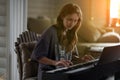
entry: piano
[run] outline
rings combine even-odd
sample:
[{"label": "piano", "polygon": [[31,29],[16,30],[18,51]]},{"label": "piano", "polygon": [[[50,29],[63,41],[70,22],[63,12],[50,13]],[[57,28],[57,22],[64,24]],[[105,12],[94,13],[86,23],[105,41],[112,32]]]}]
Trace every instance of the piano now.
[{"label": "piano", "polygon": [[61,68],[48,71],[43,72],[42,79],[43,80],[106,80],[103,78],[106,78],[114,75],[115,73],[120,71],[120,60],[114,61],[113,62],[100,65],[97,65],[97,62],[100,60],[96,59],[91,61],[90,61],[86,63],[82,63],[78,64],[68,67]]}]

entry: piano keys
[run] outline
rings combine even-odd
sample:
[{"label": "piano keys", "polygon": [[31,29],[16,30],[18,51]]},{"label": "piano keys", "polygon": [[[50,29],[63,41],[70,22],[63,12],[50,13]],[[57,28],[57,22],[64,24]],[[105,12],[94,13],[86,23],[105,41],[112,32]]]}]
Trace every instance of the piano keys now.
[{"label": "piano keys", "polygon": [[99,65],[97,65],[98,59],[91,61],[86,63],[78,64],[68,67],[61,68],[57,69],[44,72],[43,73],[43,80],[102,80],[100,79],[105,80],[103,79],[102,78],[111,76],[115,74],[116,72],[120,71],[120,62],[119,60],[115,61],[114,61],[110,63]]}]

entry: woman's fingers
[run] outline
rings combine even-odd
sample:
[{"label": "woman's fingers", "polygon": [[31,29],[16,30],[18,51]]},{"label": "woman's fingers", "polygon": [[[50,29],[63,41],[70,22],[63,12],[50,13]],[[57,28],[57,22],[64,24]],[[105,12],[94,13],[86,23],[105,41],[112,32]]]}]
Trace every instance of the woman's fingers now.
[{"label": "woman's fingers", "polygon": [[72,62],[64,60],[59,60],[61,61],[57,61],[55,65],[58,66],[69,67],[72,63]]},{"label": "woman's fingers", "polygon": [[72,65],[74,64],[70,61],[68,60],[66,61],[70,64],[68,65]]},{"label": "woman's fingers", "polygon": [[90,55],[84,55],[86,56],[82,57],[82,60],[85,61],[89,61],[95,59]]}]

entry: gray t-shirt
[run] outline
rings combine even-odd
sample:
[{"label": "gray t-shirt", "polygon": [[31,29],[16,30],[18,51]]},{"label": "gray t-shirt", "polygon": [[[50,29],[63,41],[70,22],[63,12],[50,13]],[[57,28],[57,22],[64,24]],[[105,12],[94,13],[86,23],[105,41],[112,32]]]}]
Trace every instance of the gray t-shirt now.
[{"label": "gray t-shirt", "polygon": [[[54,24],[53,26],[49,27],[41,36],[38,42],[37,41],[37,45],[35,47],[31,56],[32,59],[37,61],[41,58],[43,57],[47,57],[53,60],[60,60],[61,59],[61,55],[58,50],[59,50],[59,47],[56,47],[56,45],[59,46],[57,34],[57,30]],[[51,70],[57,68],[55,66],[47,65],[39,63],[38,75],[38,79],[41,80],[42,72],[42,71],[47,70]],[[65,54],[63,55],[65,59],[71,60],[72,56],[72,53],[67,53],[69,54]]]}]

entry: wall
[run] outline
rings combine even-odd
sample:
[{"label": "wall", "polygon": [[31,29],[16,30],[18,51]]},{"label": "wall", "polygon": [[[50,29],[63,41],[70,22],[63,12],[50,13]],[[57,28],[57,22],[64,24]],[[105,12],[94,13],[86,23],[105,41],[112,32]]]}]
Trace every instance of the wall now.
[{"label": "wall", "polygon": [[106,14],[108,13],[107,10],[107,6],[108,0],[98,0],[100,1],[96,0],[92,0],[91,5],[91,17],[93,18],[93,22],[97,25],[101,27],[102,26],[106,25],[107,21],[106,22],[107,16],[110,16]]},{"label": "wall", "polygon": [[28,17],[33,17],[44,16],[48,15],[47,16],[53,19],[56,18],[56,17],[58,14],[61,7],[62,6],[66,3],[68,3],[73,2],[78,4],[78,6],[79,4],[83,12],[84,20],[86,20],[86,18],[90,19],[92,18],[94,23],[98,26],[104,26],[106,23],[106,12],[107,8],[106,6],[107,0],[99,0],[101,1],[95,0],[29,0],[28,3]]},{"label": "wall", "polygon": [[8,56],[7,50],[7,46],[8,42],[7,44],[8,36],[6,35],[8,35],[7,31],[8,33],[7,29],[8,31],[7,20],[7,0],[0,0],[0,80],[7,80],[8,78],[7,74],[8,76],[9,74],[8,70],[7,72],[9,66],[8,63],[8,58],[7,54]]},{"label": "wall", "polygon": [[54,5],[56,5],[55,2],[57,0],[29,0],[28,3],[28,16],[31,17],[35,17],[35,18],[39,16],[46,16],[46,15],[52,18],[54,15]]}]

